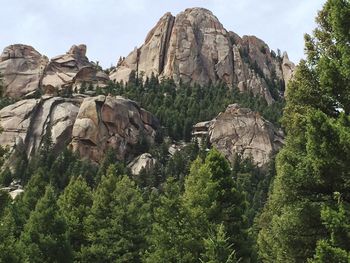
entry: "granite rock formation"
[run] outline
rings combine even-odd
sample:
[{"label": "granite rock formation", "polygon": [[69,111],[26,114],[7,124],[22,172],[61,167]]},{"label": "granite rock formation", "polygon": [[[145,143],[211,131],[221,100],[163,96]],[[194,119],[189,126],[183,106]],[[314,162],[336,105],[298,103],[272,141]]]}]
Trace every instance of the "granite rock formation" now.
[{"label": "granite rock formation", "polygon": [[0,125],[4,131],[0,134],[0,143],[2,146],[7,145],[11,148],[21,147],[29,157],[37,152],[46,135],[50,135],[53,143],[54,151],[59,151],[68,145],[75,151],[79,153],[81,157],[88,158],[97,163],[102,159],[108,148],[112,148],[116,150],[119,158],[123,159],[133,155],[133,147],[138,144],[143,135],[149,143],[153,142],[158,125],[158,120],[150,113],[139,107],[135,102],[119,97],[104,96],[81,98],[68,98],[44,96],[40,99],[32,99],[22,100],[0,110]]},{"label": "granite rock formation", "polygon": [[73,129],[71,146],[73,150],[79,153],[83,156],[93,161],[98,162],[102,159],[107,150],[111,148],[115,150],[119,159],[123,160],[129,158],[128,154],[132,152],[132,148],[139,143],[141,139],[146,139],[149,143],[153,143],[158,125],[158,120],[149,112],[141,108],[133,101],[120,97],[102,96],[87,98],[81,104]]},{"label": "granite rock formation", "polygon": [[32,94],[39,89],[41,80],[46,66],[48,63],[48,59],[44,56],[43,56],[31,46],[16,44],[17,45],[12,45],[5,48],[0,56],[0,72],[3,78],[3,82],[5,89],[3,95],[17,99],[29,94]]},{"label": "granite rock formation", "polygon": [[277,55],[261,40],[253,36],[246,36],[240,37],[235,33],[227,31],[214,15],[208,10],[201,8],[189,8],[174,17],[169,13],[165,14],[148,34],[143,45],[139,48],[135,48],[127,57],[121,60],[110,74],[110,80],[127,82],[132,71],[137,72],[139,76],[150,77],[152,74],[161,78],[172,78],[176,83],[183,82],[191,85],[195,84],[204,85],[211,83],[223,82],[230,86],[238,87],[242,91],[246,91],[261,95],[270,103],[279,96],[283,96],[284,84],[289,80],[293,67],[284,66],[283,58]]},{"label": "granite rock formation", "polygon": [[67,53],[63,55],[57,56],[51,59],[45,70],[45,74],[42,81],[42,86],[45,92],[49,92],[55,89],[61,90],[66,87],[70,87],[74,90],[79,90],[83,85],[104,86],[106,85],[109,79],[107,75],[102,71],[97,68],[97,66],[90,62],[86,56],[86,45],[78,45],[80,46],[73,45]]},{"label": "granite rock formation", "polygon": [[258,113],[254,112],[247,108],[242,108],[236,104],[232,104],[227,107],[226,111],[221,113],[213,120],[206,122],[201,122],[194,126],[193,135],[200,138],[209,138],[211,145],[219,150],[232,163],[238,154],[244,158],[252,158],[254,163],[261,167],[267,164],[273,154],[274,154],[283,146],[284,142],[283,133],[275,128],[271,123],[263,119]]},{"label": "granite rock formation", "polygon": [[97,86],[104,87],[109,80],[108,75],[98,68],[98,66],[88,60],[86,56],[86,45],[81,45],[77,46],[73,45],[67,53],[53,58],[49,61],[47,57],[42,55],[31,46],[17,44],[6,47],[0,57],[0,72],[3,78],[3,83],[5,88],[4,95],[15,99],[19,99],[32,96],[37,92],[48,94],[57,94],[60,90],[69,88],[73,91],[78,90],[83,86]]},{"label": "granite rock formation", "polygon": [[132,174],[134,175],[138,175],[140,174],[142,170],[149,171],[154,167],[156,163],[156,159],[152,157],[152,155],[148,153],[144,153],[136,157],[133,161],[128,164],[128,166],[130,169]]}]

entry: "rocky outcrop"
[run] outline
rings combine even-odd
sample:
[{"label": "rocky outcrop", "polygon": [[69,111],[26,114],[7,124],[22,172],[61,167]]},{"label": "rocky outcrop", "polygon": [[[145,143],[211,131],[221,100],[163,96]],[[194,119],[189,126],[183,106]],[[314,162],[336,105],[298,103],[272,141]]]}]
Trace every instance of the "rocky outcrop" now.
[{"label": "rocky outcrop", "polygon": [[161,78],[171,78],[177,83],[206,85],[212,83],[224,82],[230,87],[235,86],[241,90],[261,95],[270,103],[279,96],[284,94],[279,94],[274,89],[283,91],[285,74],[282,68],[282,58],[278,57],[263,41],[253,36],[246,36],[240,37],[232,32],[228,32],[211,12],[202,8],[190,8],[174,17],[169,12],[165,14],[148,34],[143,45],[132,52],[125,58],[119,62],[115,70],[111,71],[110,78],[115,81],[127,82],[132,71],[138,72],[139,76],[150,77],[152,74]]},{"label": "rocky outcrop", "polygon": [[284,142],[282,132],[277,130],[271,123],[263,119],[258,113],[254,112],[247,108],[241,108],[236,104],[232,104],[227,107],[226,111],[219,114],[216,118],[209,122],[203,122],[202,126],[198,124],[194,128],[194,136],[198,136],[195,131],[201,131],[200,136],[203,136],[205,128],[207,131],[207,135],[212,146],[218,149],[225,157],[232,162],[233,162],[237,154],[245,158],[252,158],[254,163],[261,167],[268,163],[272,155],[276,153],[282,146]]},{"label": "rocky outcrop", "polygon": [[283,57],[282,64],[282,68],[283,76],[286,88],[288,86],[288,82],[290,81],[293,76],[295,69],[295,64],[289,60],[288,55],[286,52],[284,52]]},{"label": "rocky outcrop", "polygon": [[105,86],[109,80],[108,76],[103,72],[97,68],[97,66],[90,62],[86,56],[86,45],[78,45],[80,46],[73,45],[70,49],[66,54],[55,57],[51,59],[45,71],[45,75],[42,81],[42,84],[44,92],[51,92],[55,89],[61,90],[66,87],[69,87],[73,90],[78,90],[84,85],[101,86]]},{"label": "rocky outcrop", "polygon": [[45,94],[57,94],[58,91],[69,88],[73,91],[78,90],[83,86],[104,87],[109,80],[108,76],[86,57],[86,45],[81,45],[77,46],[73,45],[67,53],[56,57],[49,60],[38,52],[31,46],[16,44],[5,48],[0,57],[0,72],[3,76],[3,83],[5,88],[4,95],[13,98],[18,99],[31,96],[39,91]]},{"label": "rocky outcrop", "polygon": [[132,156],[134,147],[139,143],[141,139],[146,139],[149,143],[153,142],[158,125],[158,121],[152,114],[141,108],[135,102],[119,97],[104,96],[81,98],[66,98],[45,96],[40,99],[31,99],[23,100],[4,108],[0,112],[0,125],[4,131],[0,135],[0,144],[9,146],[13,148],[20,148],[27,153],[27,156],[31,156],[37,152],[45,137],[50,135],[54,146],[54,151],[59,151],[69,144],[72,149],[80,154],[81,157],[88,158],[97,163],[102,159],[107,149],[111,148],[115,149],[119,158],[122,159]]},{"label": "rocky outcrop", "polygon": [[121,97],[101,96],[88,98],[83,101],[73,128],[72,140],[71,145],[74,151],[78,152],[83,156],[97,162],[103,157],[105,152],[111,148],[115,150],[119,159],[125,159],[129,157],[128,154],[132,152],[132,148],[138,144],[144,139],[150,143],[153,143],[158,125],[158,120],[150,113],[141,108],[133,101]]},{"label": "rocky outcrop", "polygon": [[78,112],[81,101],[78,99],[72,99],[56,97],[44,97],[40,99],[31,99],[23,100],[4,108],[0,112],[0,125],[4,131],[0,135],[0,145],[8,145],[11,147],[24,144],[24,149],[29,157],[34,154],[39,148],[45,136],[50,132],[52,141],[57,151],[70,142],[70,140],[74,122]]},{"label": "rocky outcrop", "polygon": [[17,45],[12,45],[5,48],[0,56],[0,72],[3,78],[3,82],[5,89],[3,95],[17,99],[33,93],[39,89],[44,70],[48,62],[47,58],[43,56],[31,46],[16,44]]},{"label": "rocky outcrop", "polygon": [[154,167],[156,163],[156,159],[152,157],[152,155],[148,153],[145,153],[137,157],[131,162],[128,165],[133,175],[138,175],[140,174],[142,170],[149,171]]}]

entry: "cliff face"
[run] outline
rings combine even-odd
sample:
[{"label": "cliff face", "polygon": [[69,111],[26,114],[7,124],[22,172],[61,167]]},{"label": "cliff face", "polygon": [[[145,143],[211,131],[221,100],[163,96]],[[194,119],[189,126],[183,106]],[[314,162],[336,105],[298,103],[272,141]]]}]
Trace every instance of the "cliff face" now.
[{"label": "cliff face", "polygon": [[190,8],[174,17],[169,12],[165,14],[148,34],[143,45],[129,54],[126,58],[119,62],[115,70],[111,72],[110,78],[115,81],[128,81],[130,73],[134,70],[145,77],[149,77],[153,74],[162,78],[172,78],[177,83],[182,83],[205,85],[212,83],[224,82],[229,86],[236,86],[242,91],[247,91],[262,95],[269,104],[279,95],[278,90],[283,92],[284,83],[288,82],[294,68],[294,64],[290,63],[286,66],[286,61],[279,57],[261,40],[253,36],[246,36],[240,37],[232,32],[228,32],[211,12],[202,8]]},{"label": "cliff face", "polygon": [[55,151],[61,151],[64,147],[68,145],[83,158],[87,158],[97,163],[101,160],[106,152],[110,148],[116,150],[117,156],[121,160],[128,158],[134,146],[138,144],[143,136],[147,139],[149,143],[153,143],[156,131],[158,127],[158,120],[150,113],[141,108],[133,101],[120,97],[102,96],[82,98],[71,98],[51,97],[47,96],[40,99],[32,99],[22,100],[0,110],[0,125],[4,131],[0,134],[0,144],[14,147],[20,145],[22,149],[26,152],[27,156],[31,156],[37,152],[45,136],[50,133]]},{"label": "cliff face", "polygon": [[86,45],[73,45],[66,54],[55,57],[50,60],[45,56],[42,55],[31,46],[16,44],[5,48],[0,57],[0,71],[3,76],[5,90],[3,95],[13,98],[18,99],[30,96],[37,92],[53,94],[63,89],[68,88],[79,90],[82,85],[105,86],[109,80],[109,76],[97,68],[94,64],[90,62],[86,56]]}]

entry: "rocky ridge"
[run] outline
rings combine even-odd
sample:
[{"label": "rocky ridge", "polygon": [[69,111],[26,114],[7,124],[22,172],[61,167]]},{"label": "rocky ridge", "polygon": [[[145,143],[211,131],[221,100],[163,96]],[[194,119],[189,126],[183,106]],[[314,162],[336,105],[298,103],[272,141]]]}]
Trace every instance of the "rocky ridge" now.
[{"label": "rocky ridge", "polygon": [[141,137],[143,136],[151,143],[153,143],[158,125],[158,120],[150,113],[139,107],[136,102],[120,97],[102,96],[81,98],[83,97],[68,98],[45,96],[39,99],[32,99],[22,100],[0,110],[0,125],[4,131],[0,134],[0,144],[3,146],[7,145],[13,148],[20,148],[24,150],[29,158],[37,152],[45,137],[49,135],[51,136],[54,151],[58,152],[68,145],[83,158],[87,158],[96,163],[100,162],[107,150],[111,148],[116,150],[118,158],[122,160],[129,158],[133,147],[139,143]]},{"label": "rocky ridge", "polygon": [[6,47],[0,57],[0,71],[2,75],[5,89],[3,95],[13,98],[18,99],[32,96],[36,93],[51,94],[57,95],[58,92],[64,89],[79,90],[82,86],[86,85],[98,86],[102,87],[106,85],[109,80],[108,76],[86,57],[86,45],[73,45],[66,54],[55,57],[50,60],[45,56],[42,55],[32,47],[27,45],[17,44]]},{"label": "rocky ridge", "polygon": [[[110,73],[110,80],[127,82],[132,71],[136,71],[139,75],[145,78],[154,75],[163,78],[172,78],[177,83],[206,85],[212,83],[224,82],[229,86],[236,86],[242,91],[249,91],[256,95],[261,94],[269,104],[279,96],[283,96],[284,83],[288,82],[294,69],[294,64],[290,62],[287,55],[282,57],[270,50],[266,43],[253,36],[246,36],[240,37],[235,33],[227,31],[215,16],[210,11],[203,8],[189,8],[174,17],[169,13],[165,14],[148,34],[143,45],[139,48],[135,48],[127,57],[119,61],[115,70]],[[278,94],[273,89],[282,92]]]}]

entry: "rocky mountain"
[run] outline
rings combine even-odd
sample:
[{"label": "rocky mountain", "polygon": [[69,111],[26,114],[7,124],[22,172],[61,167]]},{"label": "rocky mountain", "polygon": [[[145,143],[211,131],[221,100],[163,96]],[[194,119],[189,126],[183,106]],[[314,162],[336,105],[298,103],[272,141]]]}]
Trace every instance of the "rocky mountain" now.
[{"label": "rocky mountain", "polygon": [[123,160],[132,156],[132,149],[143,139],[147,140],[149,143],[153,143],[158,125],[158,121],[152,114],[138,106],[136,102],[120,97],[102,96],[81,98],[80,97],[66,98],[45,96],[39,99],[26,99],[6,107],[0,110],[0,125],[4,131],[0,134],[0,143],[2,146],[7,145],[13,148],[21,148],[26,152],[27,156],[31,156],[37,152],[45,137],[49,134],[51,137],[53,145],[55,151],[61,151],[67,144],[83,158],[87,158],[97,163],[101,161],[106,152],[110,148],[115,149],[119,159]]},{"label": "rocky mountain", "polygon": [[190,8],[178,14],[175,18],[170,12],[165,14],[148,34],[143,45],[135,49],[125,58],[119,61],[116,68],[110,75],[110,80],[127,82],[132,71],[136,71],[140,75],[149,78],[152,74],[161,78],[172,78],[177,84],[181,81],[184,83],[204,85],[211,83],[223,82],[230,86],[236,86],[242,91],[249,91],[255,94],[261,94],[269,104],[279,96],[279,92],[283,92],[285,83],[289,80],[294,69],[294,64],[290,62],[286,53],[282,56],[270,50],[266,43],[253,36],[246,36],[240,37],[236,34],[226,30],[214,15],[208,10],[201,8]]},{"label": "rocky mountain", "polygon": [[[133,148],[143,140],[153,143],[159,123],[153,115],[140,107],[136,102],[117,96],[97,96],[91,97],[75,94],[82,88],[104,87],[110,80],[127,82],[133,70],[145,78],[153,75],[161,78],[171,78],[177,83],[207,85],[211,83],[225,82],[229,87],[236,87],[241,91],[262,95],[269,104],[283,95],[284,88],[293,74],[295,65],[288,59],[287,53],[281,54],[270,50],[265,42],[253,36],[239,36],[233,32],[227,31],[214,15],[208,10],[201,8],[189,8],[175,16],[167,12],[148,34],[143,45],[118,62],[117,67],[108,75],[97,65],[87,58],[85,45],[73,45],[67,53],[50,59],[36,51],[33,47],[19,44],[6,47],[0,57],[0,70],[3,80],[5,96],[20,100],[14,104],[0,110],[0,126],[4,129],[0,136],[0,145],[19,146],[30,156],[37,152],[46,135],[50,135],[53,141],[54,150],[58,151],[67,145],[82,156],[98,163],[109,148],[115,149],[120,160],[130,159],[134,155]],[[210,142],[231,160],[237,153],[245,157],[251,156],[258,165],[262,166],[268,162],[270,155],[278,150],[284,140],[269,121],[264,120],[258,113],[232,105],[213,120],[195,125],[194,136],[208,136]],[[155,161],[148,156],[142,156],[133,163],[135,173],[139,173],[140,167],[147,166]],[[70,91],[69,96],[63,97],[62,91]]]},{"label": "rocky mountain", "polygon": [[203,122],[199,123],[194,126],[193,136],[198,138],[201,140],[208,139],[211,145],[218,149],[221,153],[225,155],[227,159],[233,162],[237,154],[245,158],[252,158],[254,163],[261,167],[268,163],[272,155],[276,153],[284,144],[284,137],[283,133],[275,128],[272,124],[261,117],[259,113],[254,112],[247,108],[241,108],[238,104],[233,104],[228,106],[225,112],[219,113],[217,117],[210,121]]},{"label": "rocky mountain", "polygon": [[6,47],[0,57],[0,71],[2,75],[5,88],[4,95],[13,98],[17,99],[25,97],[29,97],[38,92],[46,94],[54,94],[63,89],[68,88],[74,90],[79,90],[82,85],[88,85],[104,87],[109,80],[108,76],[94,64],[90,62],[86,56],[86,45],[73,45],[66,54],[55,57],[50,60],[45,56],[42,55],[31,46],[17,44]]}]

